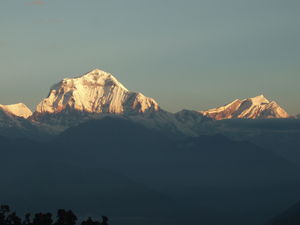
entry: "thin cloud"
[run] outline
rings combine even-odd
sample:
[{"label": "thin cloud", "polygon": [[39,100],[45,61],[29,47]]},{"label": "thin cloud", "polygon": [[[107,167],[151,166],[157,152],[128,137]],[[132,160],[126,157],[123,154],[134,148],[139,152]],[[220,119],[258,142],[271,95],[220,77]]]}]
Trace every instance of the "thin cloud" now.
[{"label": "thin cloud", "polygon": [[46,3],[42,0],[38,0],[40,1],[31,1],[27,2],[27,5],[35,5],[33,4],[39,5],[43,5]]},{"label": "thin cloud", "polygon": [[3,47],[4,45],[0,40],[0,47]]}]

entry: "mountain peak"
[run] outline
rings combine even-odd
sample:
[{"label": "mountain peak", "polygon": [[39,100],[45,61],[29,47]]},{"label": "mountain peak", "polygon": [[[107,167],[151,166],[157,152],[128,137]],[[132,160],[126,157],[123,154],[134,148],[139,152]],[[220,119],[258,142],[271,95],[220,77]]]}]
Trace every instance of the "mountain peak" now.
[{"label": "mountain peak", "polygon": [[55,85],[61,84],[75,86],[73,85],[77,85],[80,83],[84,84],[82,85],[101,86],[110,86],[114,85],[119,87],[125,90],[126,91],[128,91],[116,78],[109,73],[106,72],[102,70],[96,69],[93,70],[79,77],[73,78],[66,78],[64,79],[59,83]]},{"label": "mountain peak", "polygon": [[243,100],[243,101],[247,101],[247,100],[252,102],[253,104],[258,105],[265,103],[267,104],[270,102],[263,96],[265,95],[261,95],[251,98]]},{"label": "mountain peak", "polygon": [[233,118],[249,118],[253,119],[260,118],[286,118],[290,116],[280,107],[273,101],[271,103],[262,95],[260,95],[255,97],[242,100],[242,101],[238,100],[238,99],[224,106],[217,108],[212,109],[205,111],[199,111],[204,115],[216,120],[228,119]]},{"label": "mountain peak", "polygon": [[58,114],[67,116],[68,120],[75,112],[79,113],[80,117],[90,117],[94,114],[117,114],[150,116],[153,111],[157,111],[159,107],[157,103],[152,99],[145,96],[140,93],[135,92],[131,92],[124,87],[116,78],[109,73],[98,69],[95,69],[79,77],[73,78],[66,78],[51,87],[48,97],[41,102],[37,107],[34,116],[37,121],[45,114]]},{"label": "mountain peak", "polygon": [[22,117],[26,119],[32,115],[32,113],[31,111],[25,104],[21,103],[16,103],[18,104],[6,105],[0,105],[0,109],[1,107],[5,112],[18,117]]},{"label": "mountain peak", "polygon": [[[109,73],[98,69],[95,69],[79,77],[73,78],[65,78],[60,82],[53,85],[50,89],[49,96],[45,99],[37,106],[36,111],[38,113],[56,113],[68,108],[74,109],[78,111],[84,111],[90,113],[102,113],[104,108],[106,108],[107,102],[111,102],[114,96],[121,95],[127,95],[129,92],[118,80]],[[110,113],[121,113],[122,109],[114,104],[107,111]]]}]

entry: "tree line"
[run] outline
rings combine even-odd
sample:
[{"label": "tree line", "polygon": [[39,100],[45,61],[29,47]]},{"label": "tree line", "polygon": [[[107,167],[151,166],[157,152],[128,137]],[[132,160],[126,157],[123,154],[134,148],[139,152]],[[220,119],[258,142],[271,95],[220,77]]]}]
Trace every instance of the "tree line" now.
[{"label": "tree line", "polygon": [[[77,216],[70,210],[66,211],[65,209],[58,209],[57,214],[57,219],[55,223],[52,218],[52,213],[36,213],[31,221],[31,214],[27,213],[24,220],[17,216],[15,211],[11,213],[10,214],[10,209],[8,205],[1,205],[0,212],[0,225],[75,225],[77,220]],[[107,220],[108,222],[108,218],[106,216],[102,216],[102,222],[97,221],[93,221],[90,216],[87,220],[82,222],[81,225],[108,225]]]}]

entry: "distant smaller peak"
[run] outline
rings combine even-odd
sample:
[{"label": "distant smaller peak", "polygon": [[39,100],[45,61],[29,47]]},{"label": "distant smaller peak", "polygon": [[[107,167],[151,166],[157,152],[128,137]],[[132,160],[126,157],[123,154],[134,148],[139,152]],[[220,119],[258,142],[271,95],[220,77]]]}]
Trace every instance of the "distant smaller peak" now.
[{"label": "distant smaller peak", "polygon": [[26,118],[30,117],[32,114],[31,110],[24,104],[22,103],[16,103],[18,104],[4,105],[0,105],[0,108],[4,109],[6,112],[15,116]]}]

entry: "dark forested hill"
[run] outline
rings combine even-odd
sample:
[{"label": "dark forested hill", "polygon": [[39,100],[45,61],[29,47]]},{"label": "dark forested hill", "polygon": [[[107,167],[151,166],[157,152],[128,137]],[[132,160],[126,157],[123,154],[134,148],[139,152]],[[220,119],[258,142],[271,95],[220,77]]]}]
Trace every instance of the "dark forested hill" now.
[{"label": "dark forested hill", "polygon": [[300,202],[296,204],[295,204],[277,216],[273,218],[267,222],[262,225],[295,225],[300,224]]},{"label": "dark forested hill", "polygon": [[276,215],[293,203],[294,199],[300,199],[299,169],[284,158],[246,141],[237,142],[218,134],[213,136],[201,136],[180,141],[173,141],[163,136],[155,130],[151,130],[129,120],[109,117],[100,120],[93,120],[69,129],[50,141],[42,143],[21,139],[1,138],[1,179],[3,183],[0,198],[1,204],[8,204],[17,209],[24,209],[25,205],[34,211],[45,209],[70,208],[78,215],[96,214],[100,211],[120,224],[125,220],[131,224],[147,224],[154,220],[164,224],[188,223],[195,224],[259,224]]}]

